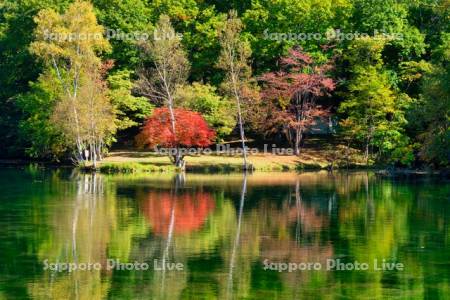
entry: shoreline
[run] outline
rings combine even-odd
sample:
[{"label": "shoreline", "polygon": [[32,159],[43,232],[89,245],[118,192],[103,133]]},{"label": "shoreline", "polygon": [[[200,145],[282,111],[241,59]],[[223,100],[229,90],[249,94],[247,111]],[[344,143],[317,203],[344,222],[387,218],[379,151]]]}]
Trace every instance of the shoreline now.
[{"label": "shoreline", "polygon": [[[253,169],[251,172],[296,172],[319,171],[369,171],[374,172],[377,176],[385,178],[407,178],[430,177],[450,178],[450,170],[422,169],[398,168],[393,169],[375,165],[367,165],[353,162],[343,163],[330,162],[316,158],[308,160],[301,156],[254,155],[249,157],[249,161]],[[24,159],[0,159],[0,166],[13,167],[22,167],[35,164],[41,167],[48,168],[68,168],[79,169],[85,172],[96,172],[108,174],[147,173],[170,172],[179,172],[176,167],[171,164],[169,158],[165,156],[155,155],[155,153],[134,151],[114,151],[107,157],[103,161],[99,162],[99,166],[95,169],[91,166],[77,167],[67,162],[56,163],[55,162],[30,160]],[[198,156],[186,156],[186,173],[194,173],[206,174],[243,172],[241,157],[221,155],[202,155]]]}]

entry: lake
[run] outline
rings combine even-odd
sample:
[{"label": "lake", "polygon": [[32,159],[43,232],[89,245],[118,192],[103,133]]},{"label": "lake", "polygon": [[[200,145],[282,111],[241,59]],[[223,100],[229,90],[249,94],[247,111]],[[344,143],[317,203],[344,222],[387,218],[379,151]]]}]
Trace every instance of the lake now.
[{"label": "lake", "polygon": [[403,180],[383,179],[366,172],[340,173],[315,172],[307,173],[269,173],[209,175],[203,174],[172,175],[168,174],[120,175],[81,174],[69,169],[46,170],[33,166],[20,169],[0,169],[0,269],[0,299],[450,299],[450,183],[442,180]]}]

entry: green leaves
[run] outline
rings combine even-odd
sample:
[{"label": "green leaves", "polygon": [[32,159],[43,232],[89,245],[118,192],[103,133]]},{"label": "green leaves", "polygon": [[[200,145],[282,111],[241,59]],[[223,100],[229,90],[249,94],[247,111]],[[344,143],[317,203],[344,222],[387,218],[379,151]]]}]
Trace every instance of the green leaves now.
[{"label": "green leaves", "polygon": [[108,58],[114,59],[116,68],[135,69],[139,62],[139,53],[136,44],[136,40],[123,38],[121,36],[134,33],[138,34],[142,33],[151,34],[148,27],[153,13],[152,8],[147,5],[147,1],[143,0],[94,0],[93,3],[96,9],[96,14],[100,23],[107,29],[111,38],[109,40],[112,46],[112,52],[108,54]]},{"label": "green leaves", "polygon": [[114,105],[117,116],[118,117],[116,121],[118,130],[123,130],[131,127],[140,126],[146,118],[151,115],[154,106],[144,97],[134,97],[131,92],[133,87],[133,84],[131,80],[131,76],[132,72],[128,70],[119,70],[110,75],[107,79],[109,90],[109,96],[113,105]]},{"label": "green leaves", "polygon": [[339,111],[344,117],[340,125],[347,131],[348,136],[354,136],[357,141],[366,147],[366,159],[369,159],[369,147],[375,147],[377,158],[386,162],[400,162],[408,165],[412,160],[412,148],[408,146],[409,140],[405,133],[406,120],[404,116],[410,98],[405,95],[397,95],[392,89],[388,73],[383,68],[383,61],[381,57],[385,40],[371,39],[361,39],[353,42],[347,55],[348,61],[351,65],[352,73],[348,86],[348,90],[345,94],[345,99],[339,107]]},{"label": "green leaves", "polygon": [[215,129],[219,141],[221,141],[231,133],[236,124],[236,113],[234,101],[228,99],[220,96],[216,92],[216,88],[207,84],[206,85],[195,82],[191,85],[180,86],[177,90],[176,100],[182,107],[202,114],[209,126]]},{"label": "green leaves", "polygon": [[450,163],[450,34],[445,34],[442,39],[442,43],[437,50],[438,55],[432,69],[432,72],[425,76],[422,88],[423,92],[419,106],[414,117],[420,118],[422,124],[423,130],[419,136],[419,140],[423,143],[420,154],[422,158],[428,162],[438,166],[448,167]]},{"label": "green leaves", "polygon": [[18,96],[15,103],[22,113],[22,118],[19,124],[19,138],[21,143],[25,145],[25,153],[33,158],[44,158],[54,160],[63,155],[67,148],[62,133],[58,127],[53,125],[50,120],[57,98],[57,91],[51,86],[47,80],[50,74],[47,74],[40,77],[40,80],[36,83],[31,84],[31,91],[27,93]]},{"label": "green leaves", "polygon": [[[110,50],[109,42],[103,37],[104,28],[98,24],[94,13],[93,6],[87,2],[76,1],[61,15],[56,12],[52,9],[45,9],[40,11],[34,19],[37,26],[35,30],[35,40],[30,46],[30,51],[44,60],[50,65],[55,64],[57,59],[67,61],[68,64],[81,67],[82,65],[101,64],[96,55],[99,52]],[[81,17],[80,12],[83,13]]]}]

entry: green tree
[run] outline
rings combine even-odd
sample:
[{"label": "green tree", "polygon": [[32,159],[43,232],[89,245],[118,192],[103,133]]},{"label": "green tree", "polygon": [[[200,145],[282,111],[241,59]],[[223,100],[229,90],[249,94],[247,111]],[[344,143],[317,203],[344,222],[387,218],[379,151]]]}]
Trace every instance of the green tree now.
[{"label": "green tree", "polygon": [[190,80],[195,81],[211,82],[213,84],[217,85],[223,80],[223,72],[215,66],[220,53],[219,34],[220,29],[224,26],[226,19],[226,14],[217,14],[213,7],[205,6],[201,10],[185,27],[183,33],[183,43],[187,51],[191,65],[191,69]]},{"label": "green tree", "polygon": [[[162,105],[168,108],[170,120],[170,129],[173,136],[177,136],[176,128],[175,107],[174,98],[177,87],[185,83],[189,72],[190,65],[185,52],[182,46],[180,38],[173,28],[170,19],[167,15],[161,15],[154,32],[153,39],[149,41],[145,41],[141,43],[142,55],[144,60],[143,64],[138,72],[139,77],[138,86],[139,93],[147,98],[154,103],[160,106]],[[184,161],[177,148],[175,148],[175,165],[184,170]]]},{"label": "green tree", "polygon": [[[326,32],[334,28],[346,32],[350,27],[349,23],[352,10],[351,0],[306,0],[302,1],[292,0],[257,0],[252,2],[251,8],[247,9],[242,16],[243,23],[245,24],[245,32],[251,44],[253,56],[253,66],[257,74],[276,69],[278,58],[287,54],[288,50],[299,45],[307,52],[312,54],[318,58],[323,57],[321,45],[328,42]],[[293,38],[289,38],[289,34],[294,34]],[[310,38],[306,37],[309,33]]]},{"label": "green tree", "polygon": [[[93,69],[88,75],[81,75],[79,79],[78,97],[82,100],[74,101],[73,98],[63,97],[56,105],[51,120],[54,125],[61,129],[70,146],[76,145],[78,152],[81,148],[84,152],[77,156],[75,153],[74,158],[76,163],[83,163],[88,160],[92,163],[95,169],[97,166],[97,161],[102,159],[105,145],[110,145],[116,130],[114,109],[107,95],[107,89],[106,84],[97,70]],[[81,142],[81,147],[77,144]]]},{"label": "green tree", "polygon": [[132,72],[128,70],[119,70],[114,72],[108,76],[107,81],[109,89],[109,96],[113,105],[114,105],[117,116],[117,120],[116,122],[118,130],[125,130],[134,127],[136,127],[143,123],[146,117],[150,116],[153,108],[153,105],[144,97],[137,97],[132,94],[133,84],[131,80]]},{"label": "green tree", "polygon": [[210,85],[195,82],[191,85],[180,86],[176,94],[176,101],[181,106],[190,110],[201,113],[207,122],[209,126],[215,129],[219,141],[221,141],[231,133],[236,123],[234,103],[228,99],[220,96],[216,92],[216,88]]},{"label": "green tree", "polygon": [[245,142],[244,121],[242,115],[243,90],[249,85],[251,73],[251,69],[249,65],[249,59],[251,55],[251,51],[249,43],[241,37],[241,33],[243,25],[241,21],[237,16],[236,11],[230,11],[228,19],[223,29],[220,33],[221,52],[217,66],[226,72],[226,77],[223,86],[228,95],[236,101],[238,124],[239,126],[240,136],[242,144],[243,162],[244,169],[248,169],[247,160],[247,156]]},{"label": "green tree", "polygon": [[450,34],[443,34],[442,45],[435,51],[436,60],[431,72],[425,78],[423,82],[423,93],[421,99],[418,103],[417,113],[414,117],[422,121],[422,126],[423,130],[418,137],[423,143],[420,154],[424,160],[437,166],[449,166],[450,162]]},{"label": "green tree", "polygon": [[218,32],[224,25],[226,18],[226,14],[221,13],[217,13],[214,6],[212,6],[206,1],[182,0],[160,0],[151,2],[151,8],[153,12],[152,20],[157,22],[159,16],[164,15],[169,16],[176,31],[182,33],[182,41],[191,65],[190,81],[210,81],[214,84],[219,84],[223,76],[222,72],[214,66],[220,51],[220,47],[218,37]]},{"label": "green tree", "polygon": [[[29,145],[22,137],[19,128],[21,119],[29,117],[22,115],[23,111],[16,102],[17,97],[21,94],[26,93],[31,90],[29,82],[37,80],[42,69],[40,64],[33,57],[29,51],[29,45],[33,38],[33,29],[35,25],[33,18],[40,9],[49,7],[58,8],[65,7],[69,1],[44,0],[40,1],[28,0],[17,1],[13,0],[4,0],[0,2],[0,104],[2,108],[0,112],[0,135],[4,141],[0,147],[0,155],[15,156],[24,154],[24,150],[28,149]],[[22,146],[22,142],[27,143]]]},{"label": "green tree", "polygon": [[145,37],[144,34],[150,34],[148,25],[152,16],[152,8],[143,0],[93,0],[92,2],[96,9],[96,14],[100,23],[104,26],[113,50],[108,54],[108,58],[115,60],[115,68],[120,69],[135,69],[139,62],[139,52],[136,43],[139,37]]},{"label": "green tree", "polygon": [[430,46],[429,50],[437,49],[441,42],[441,32],[449,32],[450,28],[450,24],[449,20],[450,16],[450,2],[447,0],[420,0],[418,1],[401,1],[408,6],[408,19],[409,23],[419,29],[421,33],[425,34],[425,42]]},{"label": "green tree", "polygon": [[30,91],[26,93],[17,96],[15,103],[20,110],[22,116],[18,125],[19,142],[25,146],[25,154],[33,158],[40,158],[56,160],[65,154],[67,147],[62,133],[50,120],[54,108],[58,97],[59,91],[57,86],[53,85],[51,79],[54,75],[46,73],[40,76],[39,80],[35,83],[30,84]]},{"label": "green tree", "polygon": [[385,62],[395,64],[402,60],[415,58],[420,56],[425,53],[426,46],[423,34],[416,28],[409,23],[408,18],[408,5],[402,1],[390,0],[354,0],[354,5],[353,14],[351,20],[353,26],[353,30],[375,36],[377,32],[381,34],[393,35],[397,36],[388,41],[385,55],[390,59]]},{"label": "green tree", "polygon": [[363,145],[367,162],[369,158],[371,149],[377,152],[379,158],[401,162],[407,164],[413,159],[408,139],[404,132],[406,121],[404,116],[405,106],[408,105],[409,99],[406,95],[396,95],[391,86],[388,73],[383,68],[382,51],[386,43],[385,39],[369,38],[363,38],[354,41],[349,48],[347,59],[351,66],[352,73],[348,85],[348,91],[344,94],[345,99],[340,105],[339,110],[344,116],[341,125],[347,133]]},{"label": "green tree", "polygon": [[[102,80],[101,61],[97,53],[109,49],[109,43],[103,38],[103,27],[98,24],[94,12],[93,6],[87,2],[77,1],[70,5],[62,15],[51,9],[41,10],[35,18],[37,26],[35,30],[36,41],[30,45],[31,52],[42,59],[48,69],[51,69],[56,76],[52,79],[52,83],[61,87],[61,92],[58,103],[55,107],[53,122],[62,127],[65,135],[68,139],[68,146],[74,148],[73,160],[77,163],[82,163],[89,158],[96,162],[97,157],[101,157],[102,149],[106,142],[106,137],[115,130],[109,125],[115,117],[109,103]],[[89,155],[84,151],[88,151]]]},{"label": "green tree", "polygon": [[180,26],[183,26],[195,17],[199,12],[199,8],[196,0],[155,0],[151,1],[149,5],[153,12],[153,21],[157,22],[161,15],[166,15],[176,23]]}]

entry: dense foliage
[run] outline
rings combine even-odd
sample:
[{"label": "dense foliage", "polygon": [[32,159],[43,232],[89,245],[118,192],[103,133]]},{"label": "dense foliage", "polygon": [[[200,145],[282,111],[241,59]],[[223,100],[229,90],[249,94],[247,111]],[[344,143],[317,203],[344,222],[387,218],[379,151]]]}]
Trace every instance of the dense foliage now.
[{"label": "dense foliage", "polygon": [[[54,160],[70,157],[84,161],[86,150],[100,157],[108,145],[134,140],[134,136],[155,107],[183,108],[198,112],[217,133],[217,141],[235,140],[246,136],[272,138],[277,131],[279,136],[302,126],[308,127],[325,112],[338,121],[337,138],[366,153],[367,160],[387,164],[448,166],[450,159],[450,89],[450,4],[448,0],[257,0],[250,1],[146,0],[109,1],[94,0],[90,2],[61,0],[3,0],[0,4],[0,132],[2,139],[1,157],[23,156]],[[316,93],[304,92],[311,103],[302,108],[295,101],[303,87],[296,88],[295,79],[314,78],[317,74],[330,80],[328,87]],[[301,68],[286,67],[286,60],[295,48],[314,63]],[[168,71],[167,76],[157,76],[162,66]],[[297,119],[297,115],[309,115],[308,119]],[[74,32],[75,38],[60,38]],[[283,94],[276,98],[276,90]]]},{"label": "dense foliage", "polygon": [[[184,157],[187,153],[188,148],[193,147],[206,147],[212,144],[215,138],[215,132],[210,128],[205,120],[199,113],[184,109],[179,108],[172,111],[166,108],[156,108],[153,113],[146,121],[141,132],[137,137],[137,141],[140,146],[156,148],[161,147],[166,148],[169,152],[169,156],[177,167],[184,167]],[[174,129],[171,125],[171,120],[172,116],[176,121]]]},{"label": "dense foliage", "polygon": [[153,147],[160,146],[169,148],[170,147],[205,147],[211,145],[215,137],[215,133],[208,125],[202,116],[198,113],[183,109],[174,109],[174,115],[177,121],[174,135],[170,127],[170,114],[167,108],[157,108],[147,120],[144,125],[141,132],[137,137],[138,143],[143,146]]},{"label": "dense foliage", "polygon": [[280,62],[282,69],[281,71],[265,73],[261,78],[265,85],[263,92],[263,96],[268,102],[272,101],[276,102],[268,105],[270,118],[266,122],[271,127],[279,128],[285,132],[287,137],[294,149],[296,154],[299,154],[300,143],[306,130],[314,124],[318,118],[322,118],[327,115],[327,111],[317,103],[317,99],[327,94],[335,89],[335,82],[326,75],[330,68],[330,64],[315,65],[313,59],[308,55],[297,50],[291,49],[288,56],[282,58]]}]

